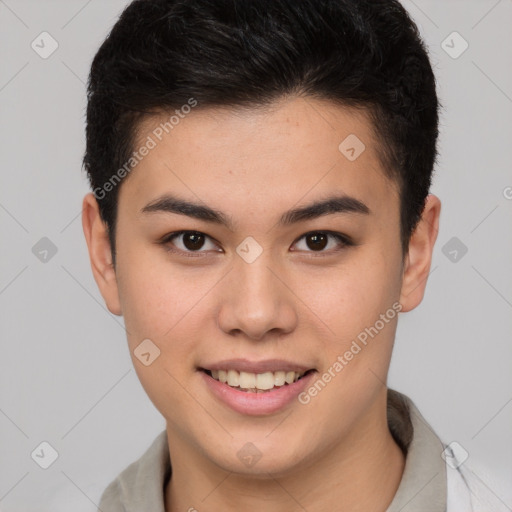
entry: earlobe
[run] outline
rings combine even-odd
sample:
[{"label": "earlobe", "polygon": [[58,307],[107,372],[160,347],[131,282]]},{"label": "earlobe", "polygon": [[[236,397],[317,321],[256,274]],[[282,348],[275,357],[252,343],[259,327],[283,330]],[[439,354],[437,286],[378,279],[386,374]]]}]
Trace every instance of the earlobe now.
[{"label": "earlobe", "polygon": [[88,249],[93,275],[108,309],[112,313],[116,315],[122,315],[119,297],[116,275],[114,267],[112,263],[112,254],[108,236],[107,227],[101,218],[97,201],[93,194],[89,193],[84,197],[82,211],[82,225]]},{"label": "earlobe", "polygon": [[418,225],[411,237],[405,260],[400,300],[404,312],[412,310],[420,304],[423,298],[431,265],[433,251],[439,228],[439,222],[441,206],[440,200],[436,196],[429,194],[426,200],[425,207]]}]

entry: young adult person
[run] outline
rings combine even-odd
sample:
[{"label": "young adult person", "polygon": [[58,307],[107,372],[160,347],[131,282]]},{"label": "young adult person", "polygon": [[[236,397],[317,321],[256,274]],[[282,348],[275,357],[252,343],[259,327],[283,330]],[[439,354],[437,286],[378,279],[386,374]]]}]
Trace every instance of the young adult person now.
[{"label": "young adult person", "polygon": [[439,224],[440,200],[429,192],[436,155],[439,107],[432,68],[416,27],[400,3],[388,0],[136,0],[128,5],[94,58],[89,79],[85,165],[93,191],[83,199],[83,225],[94,277],[110,312],[124,317],[129,346],[136,372],[147,394],[166,421],[166,428],[142,457],[131,465],[105,490],[98,508],[103,511],[199,511],[260,510],[274,512],[302,510],[470,512],[483,499],[446,445],[435,434],[410,399],[386,386],[398,316],[418,306],[423,298]]}]

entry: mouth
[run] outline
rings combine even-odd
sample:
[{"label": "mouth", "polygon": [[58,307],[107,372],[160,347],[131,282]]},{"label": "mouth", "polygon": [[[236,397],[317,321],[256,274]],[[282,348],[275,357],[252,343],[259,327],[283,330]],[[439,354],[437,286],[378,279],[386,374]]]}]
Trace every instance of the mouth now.
[{"label": "mouth", "polygon": [[235,390],[250,393],[268,393],[288,386],[302,379],[306,376],[316,370],[312,369],[306,371],[298,369],[296,370],[280,370],[272,372],[268,371],[260,373],[254,373],[229,369],[200,369],[214,380],[226,385]]},{"label": "mouth", "polygon": [[243,359],[230,359],[197,367],[206,387],[216,400],[238,413],[243,415],[254,416],[262,416],[274,414],[297,403],[297,397],[312,381],[315,377],[317,370],[313,368],[282,359],[273,359],[254,361]]}]

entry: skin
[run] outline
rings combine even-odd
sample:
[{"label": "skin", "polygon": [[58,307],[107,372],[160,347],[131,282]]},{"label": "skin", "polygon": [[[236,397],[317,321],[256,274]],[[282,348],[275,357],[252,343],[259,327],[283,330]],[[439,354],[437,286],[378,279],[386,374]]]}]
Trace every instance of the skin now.
[{"label": "skin", "polygon": [[[398,314],[305,406],[296,400],[276,413],[251,417],[234,411],[209,392],[198,366],[235,357],[255,361],[278,358],[296,362],[324,373],[361,333],[399,300],[403,313],[416,307],[423,298],[439,222],[440,200],[429,194],[421,221],[412,236],[404,259],[400,243],[398,186],[385,176],[370,123],[365,115],[319,99],[294,97],[280,100],[265,110],[212,108],[192,110],[135,168],[120,187],[116,238],[117,260],[114,269],[106,231],[93,194],[88,194],[83,201],[83,226],[94,276],[110,312],[124,316],[133,363],[145,391],[166,420],[173,475],[165,491],[165,510],[259,510],[272,511],[309,510],[385,511],[396,492],[404,469],[404,456],[391,437],[386,420],[386,383]],[[348,195],[366,204],[370,213],[334,213],[282,227],[277,222],[284,212],[335,195]],[[141,213],[145,206],[166,193],[219,210],[234,222],[231,228],[169,212]],[[166,234],[181,230],[200,231],[208,236],[197,258],[167,249],[187,251],[181,236],[164,245],[158,243]],[[305,233],[327,231],[345,234],[356,243],[352,246],[342,245],[333,238],[323,250],[307,243]],[[148,337],[162,352],[150,366],[144,366],[134,355],[133,350]],[[366,150],[352,163],[337,148],[350,133],[365,143]],[[264,251],[253,263],[246,263],[235,250],[250,235]],[[246,467],[236,453],[249,441],[263,454],[254,466]],[[141,125],[138,142],[142,142],[163,119],[151,118]]]}]

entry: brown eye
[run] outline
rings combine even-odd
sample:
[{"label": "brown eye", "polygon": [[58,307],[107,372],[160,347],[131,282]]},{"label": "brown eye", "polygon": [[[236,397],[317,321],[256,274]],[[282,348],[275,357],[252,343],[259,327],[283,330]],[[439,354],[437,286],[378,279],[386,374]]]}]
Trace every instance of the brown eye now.
[{"label": "brown eye", "polygon": [[214,252],[223,252],[217,243],[209,236],[204,233],[196,231],[184,231],[180,231],[171,233],[162,238],[159,243],[165,247],[166,251],[180,255],[195,257],[205,257],[212,254]]},{"label": "brown eye", "polygon": [[322,233],[313,233],[315,234],[310,234],[306,236],[306,243],[309,248],[314,251],[322,250],[326,247],[328,242],[328,238],[326,234]]},{"label": "brown eye", "polygon": [[183,244],[188,250],[195,251],[201,249],[204,244],[205,240],[204,234],[196,232],[187,232],[182,235],[183,237]]},{"label": "brown eye", "polygon": [[304,234],[294,245],[294,251],[315,252],[329,254],[354,245],[349,237],[340,233],[324,231],[325,232],[312,232]]}]

